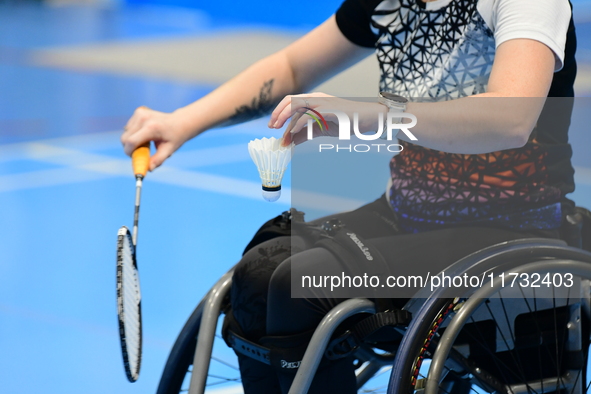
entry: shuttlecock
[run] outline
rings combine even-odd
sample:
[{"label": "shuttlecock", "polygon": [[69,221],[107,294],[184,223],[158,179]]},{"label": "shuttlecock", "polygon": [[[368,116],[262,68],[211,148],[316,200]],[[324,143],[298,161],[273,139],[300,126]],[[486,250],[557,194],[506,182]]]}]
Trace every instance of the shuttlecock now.
[{"label": "shuttlecock", "polygon": [[281,194],[281,182],[286,168],[291,158],[293,143],[286,147],[281,146],[282,139],[270,138],[255,139],[249,142],[248,147],[249,153],[259,172],[262,183],[262,196],[266,201],[273,202],[277,200]]}]

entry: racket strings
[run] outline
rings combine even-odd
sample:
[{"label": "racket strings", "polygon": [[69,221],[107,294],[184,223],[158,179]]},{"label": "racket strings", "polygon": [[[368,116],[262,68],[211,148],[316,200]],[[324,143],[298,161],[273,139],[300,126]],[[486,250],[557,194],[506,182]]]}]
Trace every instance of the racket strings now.
[{"label": "racket strings", "polygon": [[134,381],[138,378],[141,360],[141,347],[142,343],[141,332],[141,295],[139,285],[139,276],[135,260],[134,247],[131,236],[128,229],[123,227],[120,232],[119,253],[118,251],[120,276],[118,276],[120,324],[122,325],[121,340],[126,372],[130,381]]}]

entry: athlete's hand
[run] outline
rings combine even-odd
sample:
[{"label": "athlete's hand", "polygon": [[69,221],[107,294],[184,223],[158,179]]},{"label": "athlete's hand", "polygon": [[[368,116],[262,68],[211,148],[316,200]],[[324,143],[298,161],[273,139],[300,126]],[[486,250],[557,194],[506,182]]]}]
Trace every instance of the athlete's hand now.
[{"label": "athlete's hand", "polygon": [[154,141],[156,152],[150,157],[150,172],[158,167],[180,147],[186,140],[187,134],[179,117],[173,113],[165,113],[157,111],[141,106],[134,111],[134,113],[125,126],[121,139],[126,154],[129,155],[139,146],[148,141]]},{"label": "athlete's hand", "polygon": [[283,135],[283,145],[287,146],[293,141],[296,145],[307,141],[307,125],[309,120],[313,120],[313,138],[321,136],[331,136],[335,137],[339,135],[339,122],[337,116],[333,111],[339,111],[346,114],[349,118],[351,127],[348,133],[353,133],[354,113],[358,116],[358,124],[360,133],[375,131],[379,128],[378,113],[387,113],[387,108],[383,105],[376,102],[361,102],[343,99],[322,93],[308,93],[310,94],[292,95],[286,96],[278,105],[273,112],[268,127],[278,129],[284,126],[287,120],[292,118]]}]

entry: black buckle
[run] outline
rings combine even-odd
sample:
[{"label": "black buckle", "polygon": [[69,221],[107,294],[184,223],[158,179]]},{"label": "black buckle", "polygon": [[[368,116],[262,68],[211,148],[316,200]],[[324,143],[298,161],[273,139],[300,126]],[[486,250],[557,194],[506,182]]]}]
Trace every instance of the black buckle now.
[{"label": "black buckle", "polygon": [[281,217],[281,223],[300,222],[305,222],[304,218],[305,214],[305,213],[294,208],[290,208],[290,209],[291,210],[282,212]]},{"label": "black buckle", "polygon": [[358,349],[359,343],[351,331],[348,330],[338,337],[334,339],[329,343],[325,352],[325,357],[330,360],[335,360],[340,359],[346,357],[351,354]]}]

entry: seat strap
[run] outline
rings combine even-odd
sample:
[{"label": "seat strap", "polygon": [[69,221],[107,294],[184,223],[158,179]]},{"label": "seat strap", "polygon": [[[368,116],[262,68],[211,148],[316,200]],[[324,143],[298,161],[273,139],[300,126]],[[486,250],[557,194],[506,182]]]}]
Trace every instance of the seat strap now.
[{"label": "seat strap", "polygon": [[382,312],[372,315],[362,320],[355,325],[352,330],[355,334],[363,340],[367,340],[373,334],[383,327],[390,326],[388,327],[408,326],[412,317],[411,313],[405,310],[393,310],[395,311]]},{"label": "seat strap", "polygon": [[[382,312],[369,316],[356,323],[354,326],[330,342],[325,352],[325,357],[330,360],[335,360],[346,357],[353,353],[362,343],[370,339],[372,335],[379,331],[382,327],[406,327],[410,323],[411,315],[408,311],[400,310],[393,310],[395,311]],[[267,348],[242,337],[230,329],[226,329],[225,339],[229,346],[239,353],[268,365],[272,364],[272,356],[273,348]],[[283,357],[289,359],[299,359],[302,353],[302,349],[299,346],[292,349],[281,349],[282,353],[293,353],[293,357]],[[300,361],[289,362],[291,364],[299,366]]]},{"label": "seat strap", "polygon": [[244,355],[263,363],[269,365],[271,364],[270,357],[270,349],[257,344],[246,339],[240,336],[235,333],[229,328],[226,333],[226,340],[227,344],[231,347],[237,352]]}]

